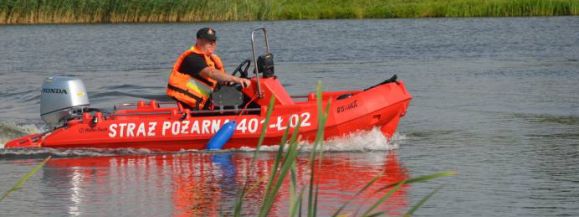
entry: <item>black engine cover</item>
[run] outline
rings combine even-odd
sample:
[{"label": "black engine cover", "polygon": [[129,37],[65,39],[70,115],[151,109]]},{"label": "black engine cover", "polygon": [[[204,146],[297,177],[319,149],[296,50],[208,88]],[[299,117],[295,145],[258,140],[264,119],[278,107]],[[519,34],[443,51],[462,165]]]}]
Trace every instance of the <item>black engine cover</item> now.
[{"label": "black engine cover", "polygon": [[272,53],[268,53],[258,57],[257,62],[257,66],[260,73],[262,73],[263,77],[267,78],[270,77],[274,76],[274,64],[273,55]]},{"label": "black engine cover", "polygon": [[211,101],[214,106],[222,109],[229,108],[237,108],[243,104],[243,93],[240,91],[241,87],[240,85],[236,85],[232,86],[222,86],[215,90],[211,95]]}]

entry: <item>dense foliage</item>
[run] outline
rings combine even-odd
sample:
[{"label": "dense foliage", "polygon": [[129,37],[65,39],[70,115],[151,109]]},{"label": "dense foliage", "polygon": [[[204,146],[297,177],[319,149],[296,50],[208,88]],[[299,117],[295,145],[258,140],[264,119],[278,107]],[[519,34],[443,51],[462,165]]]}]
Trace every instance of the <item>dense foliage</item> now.
[{"label": "dense foliage", "polygon": [[310,0],[287,0],[283,1],[265,0],[1,0],[0,5],[0,24],[51,23],[115,23],[172,22],[226,21],[264,20],[313,19],[411,18],[426,17],[491,17],[514,16],[548,16],[579,15],[579,1],[575,0]]}]

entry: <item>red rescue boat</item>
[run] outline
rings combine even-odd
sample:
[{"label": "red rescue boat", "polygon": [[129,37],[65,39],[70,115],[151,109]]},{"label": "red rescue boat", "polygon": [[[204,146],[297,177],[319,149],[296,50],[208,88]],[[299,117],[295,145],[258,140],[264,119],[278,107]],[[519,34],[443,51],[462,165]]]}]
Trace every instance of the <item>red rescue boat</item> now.
[{"label": "red rescue boat", "polygon": [[[249,65],[254,65],[254,75],[251,79],[252,85],[248,88],[243,89],[233,86],[223,86],[212,94],[213,109],[192,111],[185,109],[174,102],[141,101],[134,103],[117,105],[110,111],[91,108],[88,99],[84,85],[80,79],[61,76],[49,77],[43,84],[41,95],[41,117],[51,129],[47,132],[25,136],[6,143],[4,148],[144,148],[152,150],[174,151],[192,149],[205,149],[208,142],[223,124],[232,121],[237,123],[233,136],[223,148],[255,147],[263,127],[267,128],[263,145],[272,145],[279,144],[286,129],[295,127],[301,119],[299,134],[301,141],[314,141],[318,125],[317,98],[315,92],[304,96],[290,96],[273,72],[273,56],[268,50],[266,29],[258,29],[264,32],[266,47],[266,54],[256,57],[253,37],[256,31],[252,32],[253,60],[245,60],[233,73],[239,72],[242,77],[247,77]],[[325,139],[342,136],[358,131],[367,130],[378,127],[389,140],[396,130],[399,121],[405,114],[411,98],[403,83],[394,77],[364,90],[323,92],[322,97],[323,105],[330,101],[328,119],[325,126]],[[273,97],[274,107],[268,126],[263,126],[269,102]]]}]

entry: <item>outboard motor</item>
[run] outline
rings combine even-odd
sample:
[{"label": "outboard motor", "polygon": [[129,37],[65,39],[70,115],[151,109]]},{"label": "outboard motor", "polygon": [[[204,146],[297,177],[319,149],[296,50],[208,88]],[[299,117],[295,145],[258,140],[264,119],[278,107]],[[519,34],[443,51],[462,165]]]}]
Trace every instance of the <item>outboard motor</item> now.
[{"label": "outboard motor", "polygon": [[40,112],[41,118],[51,129],[61,127],[69,120],[81,116],[83,111],[89,107],[89,101],[84,83],[78,78],[63,76],[53,76],[46,79],[43,83],[41,93]]}]

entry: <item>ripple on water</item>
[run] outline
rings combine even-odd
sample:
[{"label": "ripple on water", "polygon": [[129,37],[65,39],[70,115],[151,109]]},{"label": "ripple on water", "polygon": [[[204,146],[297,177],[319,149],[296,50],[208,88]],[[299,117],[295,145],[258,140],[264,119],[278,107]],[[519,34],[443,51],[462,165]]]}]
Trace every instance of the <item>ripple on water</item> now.
[{"label": "ripple on water", "polygon": [[[27,125],[21,126],[4,123],[0,127],[3,141],[1,145],[0,154],[4,159],[17,158],[38,158],[45,157],[50,155],[60,157],[85,157],[104,156],[127,155],[159,154],[164,152],[153,151],[146,149],[54,149],[50,148],[34,149],[3,149],[4,143],[13,138],[40,131],[35,125]],[[396,133],[390,141],[381,133],[379,129],[375,128],[369,131],[359,131],[343,137],[334,138],[327,141],[322,145],[322,150],[326,152],[357,152],[380,151],[387,151],[399,148],[399,141],[405,140],[407,136]],[[312,152],[313,144],[306,142],[302,142],[299,144],[301,152]],[[240,149],[228,150],[223,150],[218,152],[246,152],[255,151],[256,148],[244,147]],[[275,145],[273,146],[265,146],[261,148],[262,151],[273,152],[278,150],[279,146]],[[190,152],[210,152],[203,150],[182,150],[183,153]]]},{"label": "ripple on water", "polygon": [[[379,151],[385,151],[399,148],[399,142],[407,137],[403,134],[396,133],[390,141],[382,134],[378,128],[374,128],[369,131],[360,131],[341,137],[333,138],[327,141],[321,146],[323,151],[332,152],[356,152]],[[312,151],[313,147],[313,143],[301,142],[299,144],[301,151],[308,152]],[[277,151],[280,146],[270,146],[266,147],[262,147],[261,150],[266,151]],[[246,147],[239,149],[243,151],[254,151],[254,148]]]},{"label": "ripple on water", "polygon": [[42,132],[44,129],[38,124],[21,124],[14,122],[0,122],[0,147],[3,148],[5,143],[12,139],[31,134]]}]

